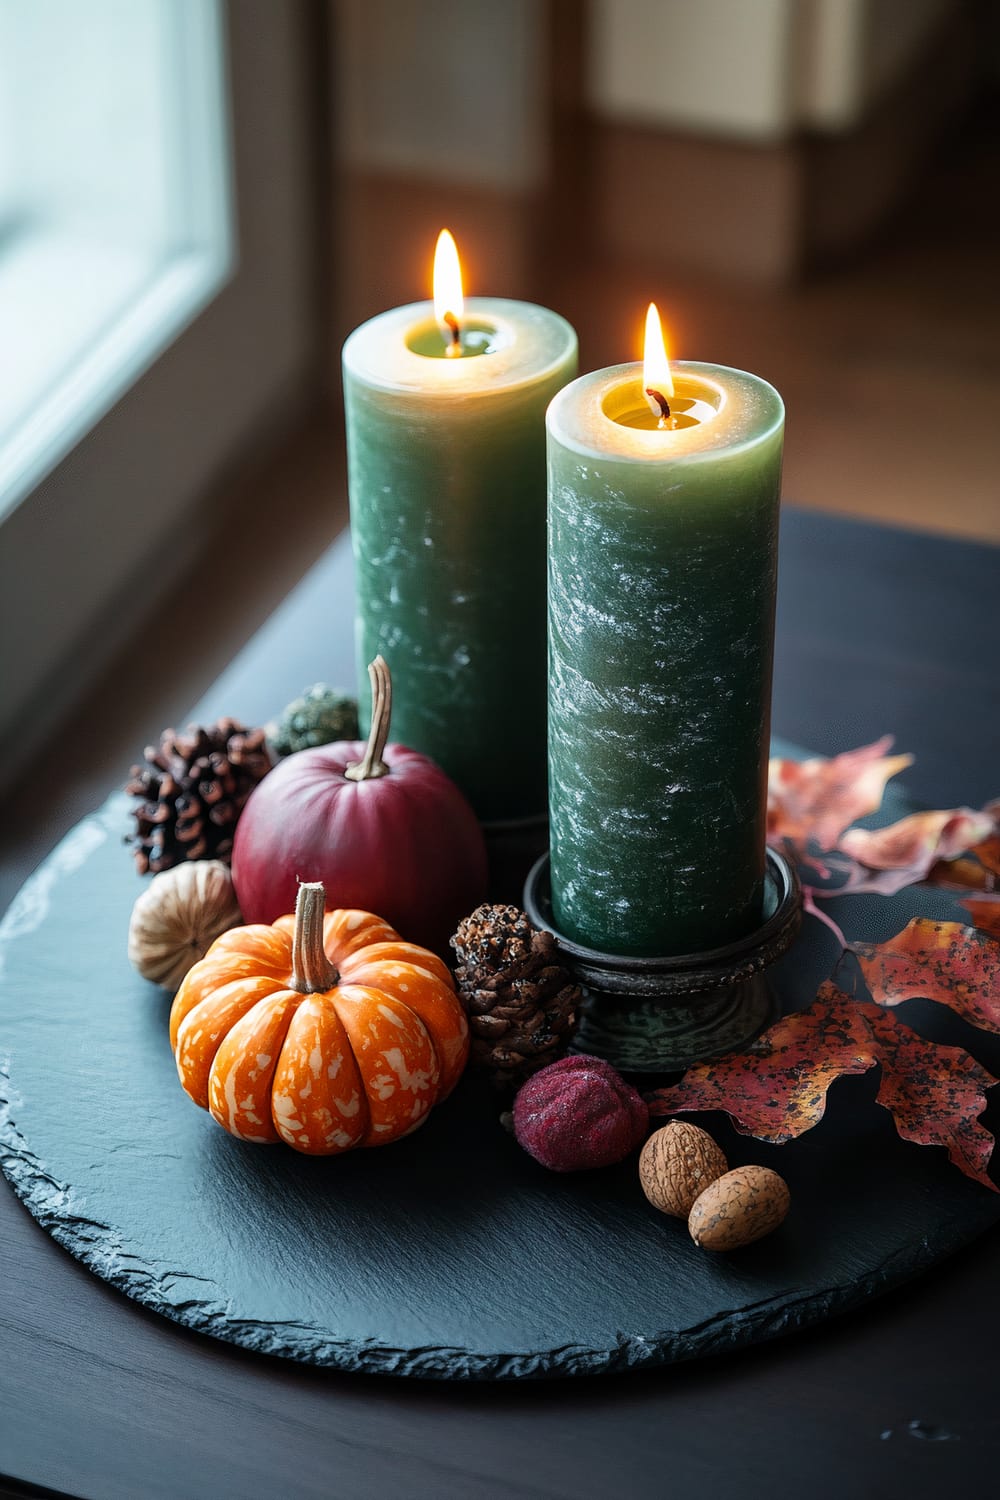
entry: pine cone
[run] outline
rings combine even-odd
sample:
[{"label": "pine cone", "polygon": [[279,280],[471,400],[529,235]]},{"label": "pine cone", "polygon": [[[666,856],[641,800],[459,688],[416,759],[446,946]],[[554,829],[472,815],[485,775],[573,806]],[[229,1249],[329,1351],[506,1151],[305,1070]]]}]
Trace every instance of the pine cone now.
[{"label": "pine cone", "polygon": [[472,1063],[489,1071],[496,1083],[516,1085],[563,1054],[575,1028],[580,989],[560,961],[553,934],[538,929],[514,906],[484,904],[462,922],[451,941],[459,962],[456,973],[460,996],[467,1011],[472,1038]]},{"label": "pine cone", "polygon": [[140,800],[133,810],[136,832],[125,841],[132,843],[138,873],[160,872],[186,860],[227,858],[231,853],[236,822],[253,788],[271,768],[263,729],[249,729],[229,718],[207,727],[192,725],[182,734],[168,728],[161,734],[159,748],[145,747],[143,765],[134,765],[125,791]]}]

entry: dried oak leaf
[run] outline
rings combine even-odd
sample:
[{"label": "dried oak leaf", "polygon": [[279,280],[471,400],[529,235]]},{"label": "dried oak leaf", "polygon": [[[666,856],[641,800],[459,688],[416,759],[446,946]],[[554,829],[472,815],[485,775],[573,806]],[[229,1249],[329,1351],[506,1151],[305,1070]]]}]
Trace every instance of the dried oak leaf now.
[{"label": "dried oak leaf", "polygon": [[1000,891],[994,891],[966,898],[960,903],[969,913],[973,924],[976,928],[989,934],[996,938],[1000,938]]},{"label": "dried oak leaf", "polygon": [[872,998],[879,1006],[892,1007],[910,998],[924,998],[944,1004],[961,1017],[982,1029],[1000,1035],[1000,944],[987,933],[961,923],[915,918],[899,933],[881,944],[853,943],[850,949],[856,956]]},{"label": "dried oak leaf", "polygon": [[652,1115],[659,1116],[718,1109],[730,1115],[738,1131],[780,1145],[805,1133],[819,1122],[825,1112],[827,1089],[840,1076],[867,1072],[875,1063],[871,1035],[857,1002],[828,981],[821,987],[814,1002],[803,1011],[781,1018],[742,1053],[732,1053],[689,1069],[679,1083],[644,1096]]},{"label": "dried oak leaf", "polygon": [[1000,891],[1000,800],[987,805],[983,810],[984,815],[993,819],[995,832],[969,847],[960,858],[940,862],[931,868],[927,879],[933,884],[956,889],[970,889],[988,892]]},{"label": "dried oak leaf", "polygon": [[996,1080],[966,1051],[930,1042],[870,1001],[851,998],[830,981],[822,985],[813,1004],[802,1012],[782,1018],[743,1053],[731,1054],[688,1070],[678,1085],[645,1096],[652,1117],[720,1109],[730,1116],[737,1131],[778,1145],[805,1133],[823,1118],[829,1086],[841,1075],[864,1073],[877,1064],[883,1069],[877,1100],[891,1112],[900,1136],[915,1143],[944,1145],[950,1160],[967,1175],[996,1191],[987,1171],[994,1139],[977,1121],[986,1104],[985,1092]]},{"label": "dried oak leaf", "polygon": [[1000,800],[978,811],[966,807],[918,812],[878,830],[848,827],[849,822],[879,809],[888,779],[913,761],[911,756],[886,756],[893,739],[887,735],[876,743],[829,759],[817,758],[801,762],[773,758],[769,766],[768,801],[768,842],[782,846],[798,862],[804,883],[817,898],[864,893],[893,894],[907,886],[928,880],[937,885],[992,891],[1000,888]]},{"label": "dried oak leaf", "polygon": [[847,854],[856,864],[845,885],[838,888],[838,894],[870,892],[890,895],[909,885],[923,881],[936,864],[950,862],[992,834],[995,824],[991,814],[966,808],[917,812],[879,830],[851,828],[839,839],[838,850]]},{"label": "dried oak leaf", "polygon": [[912,763],[912,755],[887,756],[893,737],[885,736],[873,744],[829,758],[814,758],[799,762],[775,757],[769,764],[767,826],[769,843],[815,844],[824,849],[832,849],[850,823],[880,808],[887,780]]},{"label": "dried oak leaf", "polygon": [[968,1176],[992,1190],[999,1191],[987,1172],[995,1139],[978,1120],[986,1106],[985,1090],[998,1081],[964,1049],[933,1043],[869,1002],[860,1002],[872,1031],[882,1069],[877,1101],[891,1112],[899,1136],[916,1144],[945,1146],[949,1160]]}]

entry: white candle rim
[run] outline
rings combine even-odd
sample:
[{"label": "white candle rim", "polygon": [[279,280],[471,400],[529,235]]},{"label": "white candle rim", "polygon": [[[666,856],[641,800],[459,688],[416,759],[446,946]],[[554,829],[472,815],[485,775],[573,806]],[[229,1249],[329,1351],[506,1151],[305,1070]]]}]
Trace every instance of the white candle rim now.
[{"label": "white candle rim", "polygon": [[[785,411],[782,395],[763,377],[739,369],[709,363],[673,359],[671,365],[675,378],[688,376],[722,388],[727,402],[712,420],[673,432],[638,429],[616,421],[604,411],[604,402],[615,387],[634,384],[641,400],[642,361],[628,362],[583,374],[562,388],[549,404],[546,416],[547,431],[563,448],[595,461],[661,465],[699,463],[737,456],[765,442],[784,427]],[[743,432],[738,431],[746,403],[737,398],[754,392],[772,407],[768,420]],[[601,441],[588,441],[576,433],[582,419],[583,426],[600,434]],[[583,418],[579,418],[582,402],[587,402]],[[578,421],[569,420],[569,413],[577,414]]]},{"label": "white candle rim", "polygon": [[465,320],[492,323],[505,335],[505,344],[494,352],[464,359],[435,358],[417,353],[406,345],[406,336],[414,326],[434,319],[433,303],[427,300],[389,309],[362,323],[345,341],[342,358],[345,371],[371,388],[390,393],[431,398],[442,394],[465,400],[490,396],[495,390],[510,392],[533,385],[555,374],[577,350],[577,334],[569,322],[553,310],[520,300],[486,297],[466,298]]}]

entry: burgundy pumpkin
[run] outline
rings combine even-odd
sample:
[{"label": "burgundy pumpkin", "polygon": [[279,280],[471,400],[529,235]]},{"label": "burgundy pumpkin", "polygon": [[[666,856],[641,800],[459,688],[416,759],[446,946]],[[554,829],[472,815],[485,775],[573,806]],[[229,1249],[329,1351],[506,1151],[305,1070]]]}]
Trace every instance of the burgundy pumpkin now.
[{"label": "burgundy pumpkin", "polygon": [[237,823],[232,862],[233,883],[245,923],[270,923],[294,908],[299,882],[323,881],[329,906],[375,911],[417,943],[442,954],[459,920],[486,896],[487,858],[483,835],[472,809],[458,788],[428,756],[399,745],[387,745],[391,707],[391,679],[381,656],[369,667],[373,694],[372,730],[367,743],[340,742],[294,753],[284,760],[257,785]]}]

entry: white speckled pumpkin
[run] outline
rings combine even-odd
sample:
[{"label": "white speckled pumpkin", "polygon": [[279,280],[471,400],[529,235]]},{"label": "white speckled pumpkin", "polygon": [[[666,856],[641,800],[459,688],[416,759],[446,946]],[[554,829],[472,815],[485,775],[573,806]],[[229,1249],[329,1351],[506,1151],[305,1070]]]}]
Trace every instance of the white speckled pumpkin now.
[{"label": "white speckled pumpkin", "polygon": [[433,1106],[448,1095],[464,1068],[469,1046],[467,1022],[449,971],[432,952],[406,942],[378,916],[359,910],[337,910],[324,916],[322,883],[302,884],[295,914],[273,923],[238,927],[222,935],[187,975],[173,1002],[169,1034],[184,1091],[233,1136],[256,1143],[283,1142],[306,1154],[336,1154],[356,1147],[386,1145],[418,1128]]}]

